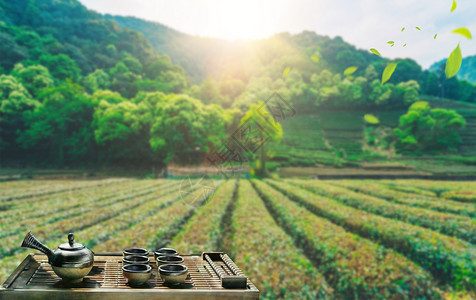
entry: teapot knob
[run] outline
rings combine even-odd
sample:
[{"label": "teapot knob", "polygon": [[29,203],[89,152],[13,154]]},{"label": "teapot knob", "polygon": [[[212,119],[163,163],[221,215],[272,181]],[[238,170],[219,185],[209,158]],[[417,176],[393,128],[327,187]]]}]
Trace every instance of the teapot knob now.
[{"label": "teapot knob", "polygon": [[74,237],[73,233],[69,233],[68,236],[68,241],[70,246],[73,246],[74,242]]}]

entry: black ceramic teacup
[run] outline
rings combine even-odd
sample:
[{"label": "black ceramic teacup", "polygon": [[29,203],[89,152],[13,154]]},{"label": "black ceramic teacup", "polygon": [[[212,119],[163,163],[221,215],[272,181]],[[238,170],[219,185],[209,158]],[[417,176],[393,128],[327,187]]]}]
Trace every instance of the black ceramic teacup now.
[{"label": "black ceramic teacup", "polygon": [[129,256],[124,256],[122,260],[123,260],[123,265],[134,264],[143,264],[148,265],[149,263],[149,258],[145,256],[133,255],[127,255]]},{"label": "black ceramic teacup", "polygon": [[184,263],[184,259],[180,256],[159,256],[156,258],[156,262],[157,266],[159,266],[167,264],[180,264]]},{"label": "black ceramic teacup", "polygon": [[147,256],[149,253],[149,251],[143,248],[131,248],[123,250],[123,256],[136,255],[143,256]]},{"label": "black ceramic teacup", "polygon": [[162,256],[178,256],[179,254],[175,249],[169,248],[160,248],[154,252],[154,256],[157,261],[157,257]]},{"label": "black ceramic teacup", "polygon": [[123,276],[126,278],[128,283],[133,286],[139,286],[143,284],[149,280],[151,276],[152,267],[150,265],[138,264],[129,264],[131,265],[126,265],[122,267]]},{"label": "black ceramic teacup", "polygon": [[177,264],[167,264],[159,266],[159,273],[161,277],[165,284],[177,285],[182,283],[186,280],[188,273],[188,269],[185,265]]}]

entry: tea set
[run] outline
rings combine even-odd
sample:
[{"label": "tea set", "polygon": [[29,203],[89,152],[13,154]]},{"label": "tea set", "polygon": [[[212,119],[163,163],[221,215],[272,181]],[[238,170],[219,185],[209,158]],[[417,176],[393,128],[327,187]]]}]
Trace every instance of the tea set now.
[{"label": "tea set", "polygon": [[[83,245],[74,241],[74,234],[68,233],[68,242],[60,245],[57,249],[53,251],[43,244],[30,232],[26,236],[21,246],[38,250],[45,254],[48,258],[48,263],[52,266],[52,270],[68,284],[73,284],[82,282],[84,277],[89,274],[93,266],[94,260],[94,253],[89,249]],[[143,248],[131,248],[123,250],[122,269],[123,274],[130,286],[141,286],[150,279],[152,272],[152,267],[150,266],[149,251]],[[177,285],[183,283],[187,277],[188,273],[188,268],[183,264],[184,260],[177,251],[171,248],[162,248],[155,251],[154,255],[158,269],[159,274],[166,285]]]}]

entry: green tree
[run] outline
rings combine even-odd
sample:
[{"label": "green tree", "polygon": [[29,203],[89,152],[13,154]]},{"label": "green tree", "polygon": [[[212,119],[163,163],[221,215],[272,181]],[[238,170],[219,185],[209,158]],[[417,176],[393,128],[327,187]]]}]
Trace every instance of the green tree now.
[{"label": "green tree", "polygon": [[157,103],[155,117],[151,129],[151,135],[150,144],[155,153],[159,154],[164,156],[164,163],[168,163],[173,160],[179,163],[196,163],[200,161],[201,155],[208,152],[211,148],[216,146],[226,138],[226,118],[223,109],[216,105],[203,105],[200,101],[185,95],[172,95],[167,96],[164,100]]},{"label": "green tree", "polygon": [[114,92],[109,90],[98,90],[93,94],[91,95],[91,99],[97,106],[101,101],[105,101],[109,103],[115,104],[127,101],[127,99],[122,97],[118,92]]},{"label": "green tree", "polygon": [[95,110],[93,124],[95,139],[101,150],[101,159],[105,164],[116,163],[127,164],[131,166],[145,166],[151,163],[158,164],[160,168],[163,163],[164,156],[159,153],[153,152],[149,143],[151,135],[151,127],[155,119],[155,115],[156,107],[161,101],[165,101],[166,95],[160,92],[150,93],[139,93],[133,100],[128,100],[123,98],[117,93],[109,91],[98,91],[91,97],[96,100],[101,100]]},{"label": "green tree", "polygon": [[67,79],[71,79],[75,82],[80,76],[80,70],[77,65],[77,63],[66,54],[59,54],[57,55],[45,54],[39,57],[38,62],[49,70],[53,77],[61,81],[63,81]]},{"label": "green tree", "polygon": [[274,156],[276,148],[283,136],[282,128],[280,124],[276,122],[269,112],[265,109],[258,110],[264,103],[260,100],[258,104],[252,104],[241,120],[240,123],[241,126],[249,126],[253,129],[246,131],[249,136],[245,136],[244,138],[252,141],[256,139],[256,144],[261,144],[256,154],[250,154],[255,160],[255,165],[257,169],[256,175],[263,177],[268,175],[266,164],[269,158]]},{"label": "green tree", "polygon": [[394,101],[396,102],[395,106],[403,105],[408,106],[419,100],[419,94],[418,92],[420,87],[417,81],[412,80],[405,82],[401,82],[396,85],[393,91],[392,96],[395,100]]},{"label": "green tree", "polygon": [[394,129],[394,132],[397,137],[397,149],[401,152],[411,152],[416,153],[431,152],[435,153],[445,151],[455,151],[458,144],[462,142],[457,130],[464,127],[466,123],[465,119],[455,111],[443,109],[431,109],[429,102],[419,101],[412,104],[408,110],[407,114],[400,117],[398,128]]},{"label": "green tree", "polygon": [[6,75],[0,75],[0,152],[7,156],[16,152],[16,140],[18,137],[18,132],[26,128],[24,115],[33,110],[41,104],[38,101],[34,100],[22,84],[17,81],[15,77]]},{"label": "green tree", "polygon": [[3,32],[2,26],[0,26],[1,31],[0,32],[0,54],[1,52],[0,61],[0,66],[6,70],[10,70],[16,63],[28,58],[28,52],[26,48],[17,44],[11,36]]},{"label": "green tree", "polygon": [[194,85],[186,92],[193,97],[200,100],[206,104],[216,104],[229,106],[229,99],[221,94],[220,87],[218,83],[214,81],[211,77],[207,77],[200,85]]},{"label": "green tree", "polygon": [[18,141],[20,145],[26,149],[29,149],[32,155],[39,154],[47,161],[58,166],[63,166],[65,162],[69,163],[80,162],[88,158],[92,160],[88,155],[92,155],[94,148],[93,132],[90,125],[92,121],[94,107],[93,103],[80,86],[69,81],[67,81],[60,86],[46,90],[42,95],[42,104],[25,116],[27,128],[21,132]]},{"label": "green tree", "polygon": [[95,109],[93,124],[95,140],[101,149],[101,159],[105,164],[116,163],[123,163],[136,164],[150,159],[150,155],[146,152],[150,152],[150,148],[148,144],[148,136],[140,136],[138,128],[133,126],[137,121],[137,105],[127,100],[119,103],[111,103],[103,99]]},{"label": "green tree", "polygon": [[141,75],[135,73],[130,71],[124,62],[118,62],[114,67],[110,69],[111,81],[111,89],[120,93],[124,97],[129,98],[133,98],[137,94],[138,90],[137,86],[134,83],[137,81],[142,79]]},{"label": "green tree", "polygon": [[25,67],[21,64],[17,64],[12,71],[12,75],[19,79],[20,81],[34,97],[38,97],[42,90],[53,86],[54,81],[47,68],[41,65],[34,65]]},{"label": "green tree", "polygon": [[141,75],[142,73],[143,67],[140,61],[136,58],[131,56],[128,56],[123,59],[122,60],[122,61],[125,65],[129,71],[133,72],[135,74]]},{"label": "green tree", "polygon": [[88,93],[93,93],[97,91],[98,90],[105,90],[109,88],[111,83],[110,82],[110,77],[105,71],[101,69],[98,69],[84,77],[81,81],[83,85]]}]

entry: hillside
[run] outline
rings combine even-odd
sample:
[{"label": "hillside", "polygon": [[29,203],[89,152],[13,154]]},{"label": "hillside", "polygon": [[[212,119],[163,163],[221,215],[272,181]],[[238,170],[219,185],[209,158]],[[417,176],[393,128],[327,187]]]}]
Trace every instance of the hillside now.
[{"label": "hillside", "polygon": [[[134,17],[113,16],[105,14],[104,18],[116,21],[121,28],[129,28],[141,32],[151,43],[158,52],[170,56],[173,62],[180,65],[196,80],[204,80],[208,75],[220,80],[232,76],[237,76],[245,80],[249,79],[253,72],[240,67],[239,63],[246,63],[253,62],[266,65],[278,57],[298,51],[307,54],[314,54],[314,52],[321,51],[322,57],[328,63],[326,67],[341,73],[350,62],[359,67],[363,67],[381,59],[367,51],[358,49],[344,41],[339,37],[331,38],[311,32],[305,32],[295,35],[291,35],[287,33],[278,34],[267,39],[245,42],[233,42],[212,38],[197,37],[182,33],[156,22],[145,21]],[[396,77],[403,77],[407,79],[412,77],[404,76],[404,72],[397,71]],[[272,50],[268,57],[263,57],[265,50]],[[282,49],[271,48],[276,45],[282,46]]]},{"label": "hillside", "polygon": [[218,68],[220,64],[217,55],[221,56],[234,51],[238,51],[239,45],[218,39],[193,37],[156,22],[146,21],[138,18],[132,17],[115,16],[107,14],[103,18],[114,21],[122,28],[132,29],[142,33],[150,42],[154,49],[159,53],[168,55],[174,63],[183,67],[194,83],[199,83],[208,76],[212,74],[212,70]]},{"label": "hillside", "polygon": [[[472,56],[464,57],[462,61],[461,67],[456,76],[461,79],[466,80],[474,84],[476,84],[476,55]],[[434,72],[439,69],[438,68],[446,63],[446,59],[437,62],[432,65],[429,69],[429,70]]]},{"label": "hillside", "polygon": [[105,68],[114,66],[120,56],[121,52],[126,52],[134,56],[144,63],[149,61],[156,55],[149,43],[144,37],[136,32],[126,28],[120,29],[116,23],[105,19],[99,14],[86,8],[79,2],[74,0],[62,1],[47,0],[41,2],[24,0],[12,1],[0,0],[0,19],[3,28],[0,37],[0,50],[2,54],[2,67],[8,69],[15,63],[26,59],[33,60],[45,52],[54,55],[63,54],[67,55],[75,61],[83,74],[87,74],[99,68]]},{"label": "hillside", "polygon": [[[445,174],[476,175],[475,163],[473,159],[476,155],[476,105],[472,105],[454,101],[434,99],[423,99],[430,102],[433,108],[444,108],[454,110],[463,116],[467,122],[466,127],[459,132],[463,142],[458,148],[458,154],[465,156],[468,159],[460,159],[456,156],[432,156],[418,157],[405,156],[383,157],[369,153],[364,153],[365,146],[364,133],[365,126],[364,115],[372,112],[381,122],[380,127],[390,129],[397,127],[399,117],[406,113],[404,109],[369,111],[361,110],[351,111],[325,110],[310,114],[305,112],[300,112],[293,118],[283,121],[283,140],[272,160],[282,167],[322,167],[315,170],[316,174],[326,174],[326,169],[322,166],[343,168],[362,167],[367,168],[366,163],[376,164],[371,170],[380,174],[392,170],[390,174],[406,174],[408,170],[413,170],[408,174],[418,174],[413,171],[429,174]],[[356,174],[364,174],[367,172],[355,170]],[[347,170],[341,169],[340,173],[345,173]]]}]

